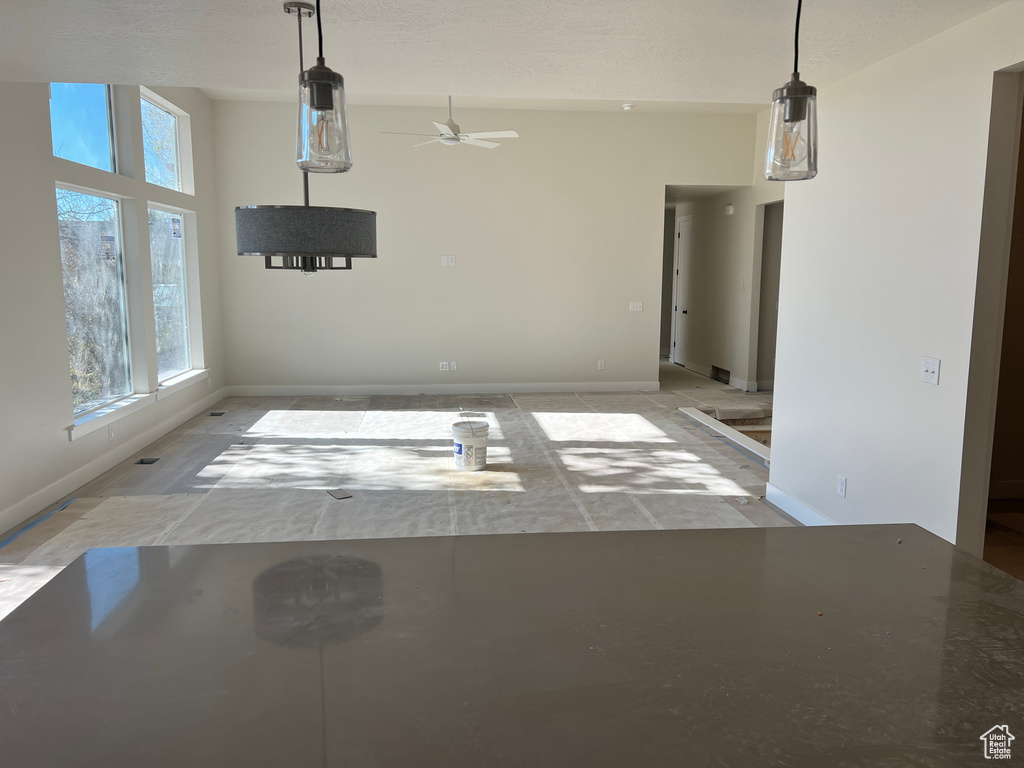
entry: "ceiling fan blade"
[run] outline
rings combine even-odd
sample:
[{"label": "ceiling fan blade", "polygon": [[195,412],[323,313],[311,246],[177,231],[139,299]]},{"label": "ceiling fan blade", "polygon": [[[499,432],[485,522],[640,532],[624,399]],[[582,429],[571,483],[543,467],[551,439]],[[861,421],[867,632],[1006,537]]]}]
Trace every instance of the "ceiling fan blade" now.
[{"label": "ceiling fan blade", "polygon": [[460,137],[462,143],[469,145],[487,148],[495,148],[500,146],[499,143],[472,138],[468,138],[466,134],[462,134]]},{"label": "ceiling fan blade", "polygon": [[401,132],[379,131],[380,134],[397,135],[416,136],[429,137],[433,137],[437,138],[435,134],[409,133]]},{"label": "ceiling fan blade", "polygon": [[433,143],[440,142],[440,138],[433,138],[429,140],[430,141],[420,143],[412,146],[417,147],[418,147]]},{"label": "ceiling fan blade", "polygon": [[448,125],[434,121],[432,121],[435,126],[440,132],[443,135],[454,137],[456,135]]},{"label": "ceiling fan blade", "polygon": [[507,130],[503,131],[475,132],[459,134],[468,138],[480,139],[491,138],[518,138],[519,134],[514,130]]}]

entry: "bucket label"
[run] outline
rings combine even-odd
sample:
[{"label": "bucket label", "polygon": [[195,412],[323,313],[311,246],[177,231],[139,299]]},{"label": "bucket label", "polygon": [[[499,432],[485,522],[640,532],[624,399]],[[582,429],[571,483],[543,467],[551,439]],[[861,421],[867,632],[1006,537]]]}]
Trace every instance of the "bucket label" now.
[{"label": "bucket label", "polygon": [[466,445],[464,451],[464,455],[465,461],[469,464],[473,464],[474,452],[474,447],[471,445]]},{"label": "bucket label", "polygon": [[463,454],[463,445],[456,442],[454,445],[454,453],[457,457]]}]

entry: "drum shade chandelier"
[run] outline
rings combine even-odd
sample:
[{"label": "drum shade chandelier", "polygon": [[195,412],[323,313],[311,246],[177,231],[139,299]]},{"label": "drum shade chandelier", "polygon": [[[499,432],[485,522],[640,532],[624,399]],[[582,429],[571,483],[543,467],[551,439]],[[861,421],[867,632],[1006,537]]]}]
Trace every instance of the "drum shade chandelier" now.
[{"label": "drum shade chandelier", "polygon": [[[316,6],[303,2],[284,2],[284,12],[297,17],[300,71],[296,161],[302,173],[304,205],[300,206],[242,206],[235,208],[237,254],[264,256],[266,269],[298,270],[308,274],[323,270],[347,270],[352,268],[352,259],[360,257],[376,258],[376,212],[356,209],[309,206],[308,173],[341,173],[349,170],[352,165],[343,77],[326,66],[324,59],[320,0],[316,0]],[[303,60],[302,20],[315,14],[317,19],[318,53],[316,64],[306,71]]]},{"label": "drum shade chandelier", "polygon": [[799,31],[802,0],[798,0],[795,29],[793,74],[790,81],[780,88],[774,91],[765,164],[765,175],[768,180],[783,181],[813,179],[817,173],[816,89],[800,80],[798,63],[799,51]]}]

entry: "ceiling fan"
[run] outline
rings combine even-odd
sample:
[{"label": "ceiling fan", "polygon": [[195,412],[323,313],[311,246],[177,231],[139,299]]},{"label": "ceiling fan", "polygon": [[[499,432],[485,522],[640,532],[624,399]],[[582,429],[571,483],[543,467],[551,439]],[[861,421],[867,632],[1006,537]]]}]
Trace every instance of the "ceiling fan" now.
[{"label": "ceiling fan", "polygon": [[450,146],[462,144],[487,148],[495,148],[501,145],[497,142],[487,140],[501,138],[518,138],[519,134],[514,130],[462,133],[460,126],[452,119],[452,98],[448,96],[449,116],[447,122],[443,123],[433,121],[433,125],[441,132],[437,135],[433,134],[407,133],[384,131],[379,132],[385,134],[431,137],[429,141],[423,142],[414,146],[422,146],[433,143],[440,143]]}]

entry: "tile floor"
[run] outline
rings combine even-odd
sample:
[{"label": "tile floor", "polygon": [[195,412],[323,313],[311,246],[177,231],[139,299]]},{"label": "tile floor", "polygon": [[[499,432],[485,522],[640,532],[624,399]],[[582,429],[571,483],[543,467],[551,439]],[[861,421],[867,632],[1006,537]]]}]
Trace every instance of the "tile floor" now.
[{"label": "tile floor", "polygon": [[[199,415],[70,495],[75,500],[0,548],[0,616],[4,615],[89,547],[102,547],[560,531],[781,526],[794,524],[761,501],[768,471],[757,461],[683,416],[676,408],[689,405],[725,419],[771,415],[771,393],[748,394],[667,363],[662,363],[660,392],[413,396],[227,398],[213,408],[224,416]],[[451,453],[451,425],[462,411],[490,422],[486,472],[456,471]],[[342,487],[353,497],[337,501],[326,492]],[[160,459],[154,464],[136,464],[143,457]]]}]

